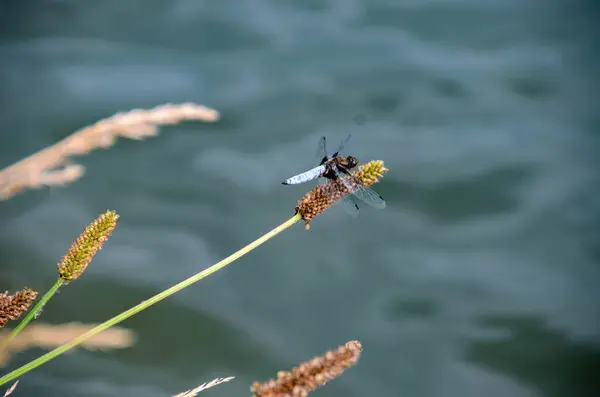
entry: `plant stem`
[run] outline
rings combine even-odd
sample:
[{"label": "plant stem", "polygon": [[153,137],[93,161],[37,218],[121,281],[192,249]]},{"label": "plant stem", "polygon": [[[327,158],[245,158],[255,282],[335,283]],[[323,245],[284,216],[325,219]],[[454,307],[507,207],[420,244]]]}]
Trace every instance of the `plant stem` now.
[{"label": "plant stem", "polygon": [[273,237],[290,227],[301,219],[301,215],[297,214],[277,227],[241,249],[217,263],[202,271],[188,278],[141,303],[110,319],[68,342],[28,363],[4,376],[0,378],[0,386],[20,376],[77,346],[89,338],[109,328],[134,315],[158,302],[183,289],[219,270],[248,253]]},{"label": "plant stem", "polygon": [[19,324],[19,325],[12,330],[8,337],[0,342],[0,352],[5,349],[9,342],[21,332],[36,316],[43,308],[45,305],[59,289],[64,283],[64,281],[62,278],[58,278],[54,285],[49,289],[41,299],[28,313]]}]

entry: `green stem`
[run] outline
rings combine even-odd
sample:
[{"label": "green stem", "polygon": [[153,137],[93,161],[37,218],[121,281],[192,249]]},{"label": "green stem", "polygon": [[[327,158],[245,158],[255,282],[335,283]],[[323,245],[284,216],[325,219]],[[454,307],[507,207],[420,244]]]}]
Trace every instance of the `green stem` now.
[{"label": "green stem", "polygon": [[49,289],[41,299],[28,313],[24,319],[20,322],[18,326],[14,328],[7,338],[4,339],[0,344],[0,352],[4,350],[11,340],[19,334],[36,316],[43,308],[45,305],[59,289],[64,283],[64,281],[62,278],[58,278],[54,285]]},{"label": "green stem", "polygon": [[288,228],[300,220],[301,216],[297,214],[282,224],[226,258],[206,269],[188,278],[141,303],[114,317],[55,349],[0,378],[0,386],[24,374],[75,347],[89,338],[115,325],[175,293],[187,287],[213,273],[223,268],[232,262],[256,248],[265,242]]}]

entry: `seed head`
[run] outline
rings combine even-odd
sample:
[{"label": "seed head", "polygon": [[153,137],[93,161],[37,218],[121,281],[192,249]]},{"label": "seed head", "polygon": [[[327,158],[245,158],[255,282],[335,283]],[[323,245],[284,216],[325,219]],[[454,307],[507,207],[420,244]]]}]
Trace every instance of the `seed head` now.
[{"label": "seed head", "polygon": [[303,363],[288,372],[284,371],[279,371],[276,378],[263,383],[256,382],[252,385],[251,390],[255,397],[306,397],[308,393],[324,385],[329,381],[339,376],[348,368],[356,364],[362,350],[362,344],[358,341],[350,341],[334,350],[325,353],[324,355],[316,357],[309,361]]},{"label": "seed head", "polygon": [[0,328],[4,327],[9,320],[16,320],[23,314],[28,311],[29,307],[37,297],[37,292],[34,291],[28,288],[24,288],[24,289],[8,296],[8,292],[0,293]]},{"label": "seed head", "polygon": [[[295,209],[301,216],[305,223],[306,230],[308,229],[313,218],[319,215],[337,201],[351,194],[347,186],[339,180],[332,180],[328,179],[323,183],[318,185],[311,191],[305,194],[298,203]],[[389,170],[384,167],[384,162],[380,160],[373,160],[360,166],[353,174],[364,186],[369,186],[379,181],[383,174]],[[346,179],[352,188],[356,183],[353,178]]]},{"label": "seed head", "polygon": [[103,244],[116,226],[116,222],[119,216],[115,211],[109,210],[100,216],[86,228],[83,232],[71,246],[61,261],[58,265],[58,271],[61,278],[66,281],[70,281],[76,279],[82,275],[96,253],[101,249]]}]

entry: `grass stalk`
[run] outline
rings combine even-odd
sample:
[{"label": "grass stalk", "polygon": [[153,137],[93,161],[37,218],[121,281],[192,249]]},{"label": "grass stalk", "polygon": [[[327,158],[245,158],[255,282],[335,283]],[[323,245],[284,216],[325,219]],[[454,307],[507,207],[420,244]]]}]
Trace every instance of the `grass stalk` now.
[{"label": "grass stalk", "polygon": [[11,332],[5,339],[0,342],[0,353],[10,342],[10,341],[16,337],[37,315],[43,308],[45,305],[54,295],[65,282],[62,278],[58,278],[54,285],[48,290],[37,304],[33,307],[17,326]]},{"label": "grass stalk", "polygon": [[0,378],[0,386],[5,384],[42,365],[43,364],[75,347],[91,337],[117,324],[177,292],[189,286],[219,270],[246,254],[293,225],[301,219],[301,214],[297,214],[288,220],[241,249],[206,269],[188,278],[112,318],[68,342],[28,363]]}]

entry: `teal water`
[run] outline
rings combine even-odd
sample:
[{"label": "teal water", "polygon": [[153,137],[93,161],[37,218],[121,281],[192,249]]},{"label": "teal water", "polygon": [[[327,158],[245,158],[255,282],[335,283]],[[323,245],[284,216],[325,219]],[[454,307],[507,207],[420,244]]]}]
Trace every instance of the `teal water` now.
[{"label": "teal water", "polygon": [[[160,136],[141,143],[123,140],[114,147],[76,160],[87,167],[85,178],[63,189],[30,191],[0,204],[0,289],[14,290],[26,285],[43,292],[56,278],[55,264],[87,223],[109,207],[121,213],[118,229],[81,280],[67,286],[45,309],[40,322],[100,322],[223,258],[290,217],[297,200],[312,186],[281,186],[280,181],[312,165],[319,136],[326,135],[332,143],[354,134],[346,152],[362,160],[383,159],[391,171],[376,187],[389,204],[383,212],[364,207],[356,220],[334,207],[314,221],[309,232],[298,225],[222,271],[123,323],[138,334],[137,343],[130,349],[106,352],[74,351],[24,376],[15,395],[74,396],[169,396],[220,376],[235,376],[236,380],[203,393],[213,396],[246,396],[249,385],[354,338],[365,346],[359,365],[317,392],[314,396],[598,396],[600,353],[600,234],[600,193],[597,97],[597,8],[595,4],[523,1],[231,1],[132,1],[124,2],[35,1],[27,5],[11,0],[0,5],[0,166],[8,165],[90,123],[119,111],[164,103],[194,101],[220,110],[223,119],[216,124],[188,123],[163,129]],[[38,348],[16,355],[8,371],[43,353]]]}]

